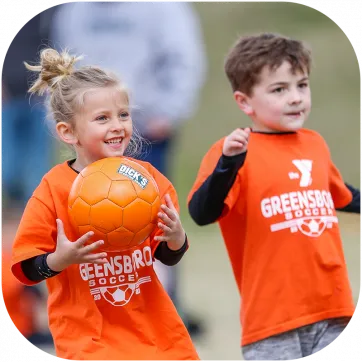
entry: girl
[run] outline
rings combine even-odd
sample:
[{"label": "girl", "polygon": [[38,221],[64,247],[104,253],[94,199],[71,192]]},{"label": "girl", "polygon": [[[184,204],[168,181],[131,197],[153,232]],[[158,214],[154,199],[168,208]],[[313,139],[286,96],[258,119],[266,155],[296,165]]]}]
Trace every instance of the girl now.
[{"label": "girl", "polygon": [[158,185],[162,202],[157,231],[141,245],[120,253],[105,253],[96,251],[103,241],[96,241],[87,246],[83,246],[92,236],[91,232],[77,238],[69,222],[67,212],[67,200],[73,182],[80,171],[94,161],[107,157],[123,156],[127,152],[136,152],[140,142],[132,133],[132,122],[129,111],[129,98],[126,90],[115,76],[96,67],[83,67],[75,71],[72,66],[80,58],[48,48],[41,51],[40,65],[32,66],[25,63],[27,69],[41,73],[28,92],[42,94],[49,89],[51,114],[56,123],[56,131],[61,141],[75,148],[76,158],[56,166],[46,174],[26,206],[15,240],[13,251],[12,272],[23,284],[32,285],[46,279],[49,295],[48,309],[50,329],[54,339],[57,356],[68,359],[81,360],[196,360],[198,356],[186,329],[153,270],[153,260],[157,259],[168,265],[176,264],[188,248],[188,242],[179,218],[177,196],[172,184],[149,163],[138,161],[151,173]]}]

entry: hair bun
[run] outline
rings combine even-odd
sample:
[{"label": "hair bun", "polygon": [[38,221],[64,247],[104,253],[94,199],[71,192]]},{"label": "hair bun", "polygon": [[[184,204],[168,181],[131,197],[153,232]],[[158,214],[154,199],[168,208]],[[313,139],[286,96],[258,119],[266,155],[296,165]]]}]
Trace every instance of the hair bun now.
[{"label": "hair bun", "polygon": [[46,48],[41,51],[40,56],[40,65],[29,65],[28,63],[24,62],[27,69],[33,71],[41,73],[38,78],[29,90],[32,93],[37,93],[41,95],[45,92],[47,88],[54,89],[64,77],[71,75],[74,71],[74,64],[82,58],[71,55],[65,50],[61,53],[51,48]]}]

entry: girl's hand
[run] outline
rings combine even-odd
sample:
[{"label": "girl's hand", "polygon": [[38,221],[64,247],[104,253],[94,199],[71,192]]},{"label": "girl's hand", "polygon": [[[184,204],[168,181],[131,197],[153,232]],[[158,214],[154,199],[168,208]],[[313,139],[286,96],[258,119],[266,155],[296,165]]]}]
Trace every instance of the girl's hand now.
[{"label": "girl's hand", "polygon": [[168,193],[167,195],[166,193],[165,198],[166,205],[164,204],[161,205],[161,210],[164,212],[159,212],[158,216],[163,221],[158,223],[158,227],[163,231],[163,236],[155,236],[154,240],[166,241],[168,246],[172,250],[179,250],[183,245],[185,241],[185,232],[183,228],[180,220],[179,215]]},{"label": "girl's hand", "polygon": [[90,263],[104,264],[108,261],[104,259],[108,254],[104,252],[94,254],[93,252],[105,242],[102,240],[97,241],[89,245],[85,246],[84,245],[94,233],[93,232],[89,232],[80,237],[77,241],[73,242],[69,241],[65,234],[62,220],[56,219],[58,235],[57,233],[57,246],[55,252],[47,256],[47,263],[50,269],[59,272],[73,264]]}]

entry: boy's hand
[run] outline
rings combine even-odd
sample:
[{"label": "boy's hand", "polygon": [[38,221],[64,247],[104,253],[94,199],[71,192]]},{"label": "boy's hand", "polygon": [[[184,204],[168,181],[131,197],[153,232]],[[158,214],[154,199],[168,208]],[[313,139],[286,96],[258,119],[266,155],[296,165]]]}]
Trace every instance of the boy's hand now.
[{"label": "boy's hand", "polygon": [[226,137],[224,142],[223,149],[223,154],[230,157],[233,156],[246,152],[247,149],[250,132],[250,128],[247,128],[243,129],[239,128],[235,130],[232,133]]},{"label": "boy's hand", "polygon": [[166,241],[168,246],[172,250],[179,250],[183,245],[185,241],[185,232],[183,228],[177,211],[168,193],[167,195],[166,193],[165,198],[166,205],[162,204],[161,208],[163,212],[158,213],[159,218],[164,222],[158,222],[158,226],[163,232],[163,236],[155,236],[154,240]]},{"label": "boy's hand", "polygon": [[59,272],[73,264],[90,263],[96,263],[103,264],[107,262],[105,258],[108,254],[104,252],[95,254],[93,252],[105,242],[103,240],[97,241],[89,245],[85,246],[84,245],[94,233],[93,232],[89,232],[80,237],[77,241],[73,242],[69,241],[65,234],[62,220],[58,219],[56,220],[58,233],[57,238],[57,246],[55,252],[48,255],[47,260],[48,265],[51,270]]}]

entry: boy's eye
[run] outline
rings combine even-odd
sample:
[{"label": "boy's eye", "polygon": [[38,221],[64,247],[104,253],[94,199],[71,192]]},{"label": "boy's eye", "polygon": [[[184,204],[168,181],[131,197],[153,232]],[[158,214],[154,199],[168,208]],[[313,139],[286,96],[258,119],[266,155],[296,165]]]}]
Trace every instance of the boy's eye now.
[{"label": "boy's eye", "polygon": [[104,121],[108,118],[104,115],[100,116],[95,119],[98,121]]},{"label": "boy's eye", "polygon": [[271,92],[276,93],[280,93],[284,91],[286,89],[282,87],[279,87],[275,89]]},{"label": "boy's eye", "polygon": [[125,118],[129,117],[129,113],[127,112],[122,112],[121,114],[120,112],[120,117]]},{"label": "boy's eye", "polygon": [[305,88],[308,87],[308,83],[303,83],[299,84],[300,89],[301,88]]}]

